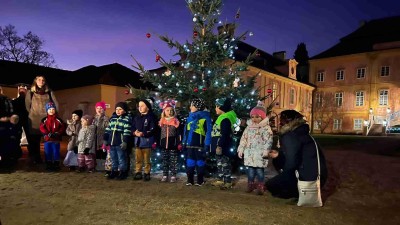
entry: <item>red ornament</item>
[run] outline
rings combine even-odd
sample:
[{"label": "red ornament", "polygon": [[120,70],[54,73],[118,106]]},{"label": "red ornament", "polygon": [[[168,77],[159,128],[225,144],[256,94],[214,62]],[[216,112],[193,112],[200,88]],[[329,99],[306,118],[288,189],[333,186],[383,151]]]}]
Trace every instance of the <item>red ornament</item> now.
[{"label": "red ornament", "polygon": [[198,88],[196,86],[196,89],[195,87],[193,91],[197,93],[198,92]]},{"label": "red ornament", "polygon": [[198,32],[196,31],[193,32],[193,36],[195,39],[198,35]]},{"label": "red ornament", "polygon": [[201,89],[203,90],[202,91],[204,92],[208,89],[205,87]]},{"label": "red ornament", "polygon": [[125,90],[124,92],[126,95],[130,94],[130,91],[129,90]]},{"label": "red ornament", "polygon": [[149,34],[148,32],[146,35],[147,38],[150,38],[151,36],[150,32]]},{"label": "red ornament", "polygon": [[270,94],[272,93],[272,89],[267,89],[267,93]]},{"label": "red ornament", "polygon": [[156,57],[155,61],[158,62],[160,59],[161,58],[160,55],[157,54]]}]

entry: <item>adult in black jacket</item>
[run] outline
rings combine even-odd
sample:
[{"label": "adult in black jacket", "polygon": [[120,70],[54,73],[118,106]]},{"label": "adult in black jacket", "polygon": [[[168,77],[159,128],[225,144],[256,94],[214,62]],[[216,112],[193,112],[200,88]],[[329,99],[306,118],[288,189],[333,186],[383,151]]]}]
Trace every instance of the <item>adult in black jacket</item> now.
[{"label": "adult in black jacket", "polygon": [[[309,133],[310,129],[308,125],[301,114],[294,110],[286,110],[281,112],[280,117],[280,123],[279,142],[280,146],[279,151],[272,150],[269,155],[273,160],[273,164],[280,173],[276,176],[266,182],[266,188],[273,196],[283,198],[298,198],[297,179],[295,175],[295,170],[299,171],[300,180],[309,181],[316,180],[318,172],[318,165],[316,147],[314,142]],[[320,147],[318,145],[320,164],[320,177],[321,187],[325,184],[327,177],[327,171],[325,159]]]}]

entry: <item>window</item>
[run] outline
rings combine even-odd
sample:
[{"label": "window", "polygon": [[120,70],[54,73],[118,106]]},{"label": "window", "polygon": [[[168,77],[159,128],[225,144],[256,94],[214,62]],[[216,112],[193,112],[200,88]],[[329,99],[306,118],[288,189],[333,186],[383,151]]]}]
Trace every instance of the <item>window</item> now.
[{"label": "window", "polygon": [[383,76],[389,76],[390,74],[390,67],[388,66],[382,66],[381,68],[380,75]]},{"label": "window", "polygon": [[322,93],[316,93],[315,98],[316,100],[315,101],[316,107],[321,107],[322,105]]},{"label": "window", "polygon": [[365,78],[366,68],[358,68],[357,71],[357,79]]},{"label": "window", "polygon": [[361,119],[355,119],[354,122],[354,130],[362,130],[362,128],[363,120]]},{"label": "window", "polygon": [[388,105],[388,90],[380,90],[379,93],[379,105],[384,106]]},{"label": "window", "polygon": [[323,82],[324,80],[324,72],[318,72],[317,75],[317,82]]},{"label": "window", "polygon": [[321,121],[317,120],[315,121],[314,122],[314,129],[316,130],[320,130],[320,127]]},{"label": "window", "polygon": [[342,120],[340,119],[334,119],[333,122],[333,130],[341,130]]},{"label": "window", "polygon": [[339,70],[337,71],[336,72],[336,80],[344,80],[344,70]]},{"label": "window", "polygon": [[277,84],[275,83],[273,83],[272,88],[272,99],[275,100],[277,96]]},{"label": "window", "polygon": [[335,93],[335,100],[336,106],[341,107],[343,103],[343,92],[337,92],[339,93]]},{"label": "window", "polygon": [[289,104],[294,104],[295,102],[295,89],[294,88],[290,88],[290,97],[289,95],[290,99],[289,100]]},{"label": "window", "polygon": [[364,91],[357,91],[356,94],[356,106],[364,106]]}]

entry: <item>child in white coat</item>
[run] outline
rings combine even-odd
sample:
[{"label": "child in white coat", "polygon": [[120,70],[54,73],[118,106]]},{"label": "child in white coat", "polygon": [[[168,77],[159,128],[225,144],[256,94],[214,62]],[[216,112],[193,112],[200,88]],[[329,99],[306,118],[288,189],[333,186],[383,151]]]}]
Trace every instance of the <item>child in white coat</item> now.
[{"label": "child in white coat", "polygon": [[[238,154],[239,158],[244,158],[244,165],[248,167],[247,171],[248,177],[248,187],[246,192],[250,193],[255,189],[257,189],[257,195],[263,195],[264,191],[264,170],[268,164],[268,160],[267,156],[272,147],[273,135],[272,129],[269,125],[269,119],[266,115],[266,110],[262,102],[259,101],[256,107],[253,108],[250,113],[251,118],[248,122],[248,126],[246,127],[242,136],[240,142],[238,149]],[[257,183],[255,183],[255,178],[257,175]]]}]

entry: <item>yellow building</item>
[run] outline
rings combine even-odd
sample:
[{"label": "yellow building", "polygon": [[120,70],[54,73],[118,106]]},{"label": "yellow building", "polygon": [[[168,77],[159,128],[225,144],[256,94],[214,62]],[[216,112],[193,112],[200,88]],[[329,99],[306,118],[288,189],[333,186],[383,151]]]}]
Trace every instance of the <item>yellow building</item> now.
[{"label": "yellow building", "polygon": [[350,133],[376,135],[391,131],[389,128],[399,124],[400,104],[399,100],[400,90],[400,16],[374,20],[367,22],[350,34],[340,39],[339,43],[327,50],[311,58],[309,81],[317,87],[313,99],[313,131],[324,133]]}]

